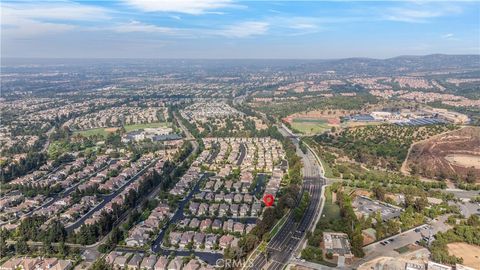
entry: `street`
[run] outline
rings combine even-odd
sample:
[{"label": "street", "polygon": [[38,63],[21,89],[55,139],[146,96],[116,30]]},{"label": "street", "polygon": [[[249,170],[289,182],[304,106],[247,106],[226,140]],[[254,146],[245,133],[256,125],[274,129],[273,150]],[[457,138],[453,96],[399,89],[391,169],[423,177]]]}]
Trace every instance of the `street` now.
[{"label": "street", "polygon": [[299,147],[299,139],[290,132],[285,126],[279,129],[284,136],[291,138],[297,149],[297,154],[302,158],[303,164],[303,175],[304,179],[300,196],[305,192],[310,193],[310,203],[298,225],[294,220],[293,211],[289,214],[285,223],[279,231],[270,241],[267,246],[266,254],[261,254],[254,259],[251,269],[283,269],[289,262],[292,255],[302,241],[310,227],[315,221],[321,201],[321,187],[325,184],[325,180],[321,174],[322,170],[313,153],[309,150],[304,154]]}]

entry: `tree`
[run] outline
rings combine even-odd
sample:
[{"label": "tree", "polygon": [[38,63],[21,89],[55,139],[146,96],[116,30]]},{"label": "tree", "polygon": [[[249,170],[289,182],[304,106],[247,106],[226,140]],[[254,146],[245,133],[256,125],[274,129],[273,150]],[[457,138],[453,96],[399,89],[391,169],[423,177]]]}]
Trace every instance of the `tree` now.
[{"label": "tree", "polygon": [[415,200],[412,194],[405,194],[405,206],[406,208],[410,206],[414,206]]},{"label": "tree", "polygon": [[381,186],[375,186],[373,190],[375,198],[381,201],[384,201],[385,199],[386,189]]},{"label": "tree", "polygon": [[92,264],[91,270],[113,270],[113,266],[107,263],[105,259],[103,258],[99,258],[101,259],[96,260],[93,265]]},{"label": "tree", "polygon": [[424,195],[422,195],[422,196],[416,199],[415,202],[414,208],[419,212],[423,211],[428,205],[428,201],[426,196]]},{"label": "tree", "polygon": [[392,219],[391,219],[386,222],[386,230],[388,235],[392,235],[398,233],[400,229],[400,224],[396,221]]},{"label": "tree", "polygon": [[467,179],[465,179],[467,183],[471,183],[472,184],[476,182],[477,178],[477,177],[476,173],[474,169],[470,169],[467,173],[466,178]]},{"label": "tree", "polygon": [[16,254],[27,254],[29,251],[28,245],[26,241],[25,237],[21,237],[15,244],[15,250]]},{"label": "tree", "polygon": [[352,252],[355,256],[360,258],[364,256],[364,253],[362,248],[363,246],[363,242],[364,238],[361,229],[361,227],[357,225],[351,237],[351,242]]},{"label": "tree", "polygon": [[327,254],[326,252],[326,258],[329,259],[333,259],[333,255],[332,252],[328,252]]},{"label": "tree", "polygon": [[259,240],[259,238],[255,235],[251,234],[247,234],[244,238],[241,239],[240,246],[247,252],[254,249],[257,244],[258,244]]},{"label": "tree", "polygon": [[11,246],[7,245],[6,240],[9,236],[9,232],[5,229],[1,229],[0,232],[0,257],[5,257]]}]

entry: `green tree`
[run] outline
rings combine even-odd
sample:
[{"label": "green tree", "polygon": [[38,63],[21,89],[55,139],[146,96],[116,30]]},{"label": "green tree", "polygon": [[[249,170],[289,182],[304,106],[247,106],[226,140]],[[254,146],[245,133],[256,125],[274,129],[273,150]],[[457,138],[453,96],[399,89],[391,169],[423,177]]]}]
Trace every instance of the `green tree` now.
[{"label": "green tree", "polygon": [[105,259],[103,258],[99,258],[99,259],[95,261],[91,268],[91,270],[113,270],[113,266],[107,263]]},{"label": "green tree", "polygon": [[15,244],[15,250],[16,254],[27,254],[29,252],[29,248],[27,243],[25,237],[21,237]]}]

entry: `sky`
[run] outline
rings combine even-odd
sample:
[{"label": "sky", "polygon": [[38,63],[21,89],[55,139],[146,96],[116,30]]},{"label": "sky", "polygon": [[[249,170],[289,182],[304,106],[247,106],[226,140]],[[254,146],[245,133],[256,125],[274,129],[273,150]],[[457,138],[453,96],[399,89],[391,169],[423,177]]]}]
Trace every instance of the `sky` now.
[{"label": "sky", "polygon": [[281,1],[201,0],[126,0],[112,1],[10,1],[2,0],[0,4],[1,14],[1,57],[49,58],[242,58],[322,59],[357,57],[387,58],[402,55],[423,55],[436,53],[453,54],[480,54],[480,2],[476,1],[329,1]]}]

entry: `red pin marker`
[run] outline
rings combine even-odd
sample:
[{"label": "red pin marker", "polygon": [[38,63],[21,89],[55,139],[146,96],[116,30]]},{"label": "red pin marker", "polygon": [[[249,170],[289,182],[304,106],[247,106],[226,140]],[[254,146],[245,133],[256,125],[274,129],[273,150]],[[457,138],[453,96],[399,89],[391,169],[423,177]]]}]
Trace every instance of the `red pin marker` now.
[{"label": "red pin marker", "polygon": [[264,194],[263,201],[267,207],[269,207],[273,205],[274,201],[274,196],[271,194],[266,194],[265,196]]}]

